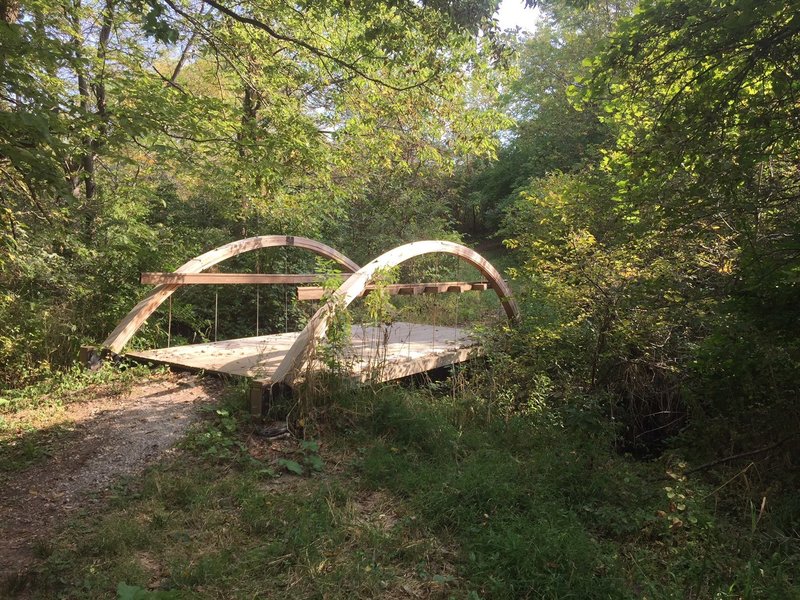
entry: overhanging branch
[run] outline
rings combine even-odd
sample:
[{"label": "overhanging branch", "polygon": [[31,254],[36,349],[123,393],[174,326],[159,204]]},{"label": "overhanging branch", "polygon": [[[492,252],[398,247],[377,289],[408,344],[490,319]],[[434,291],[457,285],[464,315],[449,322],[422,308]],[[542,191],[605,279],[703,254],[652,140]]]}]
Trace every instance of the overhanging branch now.
[{"label": "overhanging branch", "polygon": [[[238,22],[252,26],[265,32],[275,39],[301,47],[320,58],[329,60],[367,80],[395,91],[405,91],[424,86],[439,75],[438,69],[429,77],[422,81],[404,86],[398,86],[372,76],[368,74],[354,63],[342,59],[333,55],[328,52],[301,39],[281,33],[262,21],[238,13],[214,0],[201,0],[206,4]],[[170,0],[166,2],[174,9],[176,8]]]}]

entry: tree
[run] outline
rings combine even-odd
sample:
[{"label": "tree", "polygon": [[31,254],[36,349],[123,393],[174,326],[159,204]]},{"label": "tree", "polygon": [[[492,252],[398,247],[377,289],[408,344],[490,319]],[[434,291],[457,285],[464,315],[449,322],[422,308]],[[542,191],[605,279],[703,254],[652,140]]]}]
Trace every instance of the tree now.
[{"label": "tree", "polygon": [[[668,414],[670,422],[649,422],[647,429],[668,434],[690,411],[695,420],[707,415],[707,439],[781,436],[788,425],[778,416],[790,410],[793,389],[797,389],[800,353],[795,334],[798,324],[798,169],[797,99],[798,7],[796,2],[653,0],[642,2],[631,15],[618,21],[568,91],[576,108],[596,114],[608,136],[579,170],[528,181],[508,206],[503,231],[522,251],[524,272],[532,281],[534,305],[551,307],[551,322],[531,323],[534,335],[548,334],[549,346],[534,340],[547,362],[572,367],[560,380],[580,384],[580,389],[610,392],[611,406],[637,415]],[[669,411],[659,403],[668,399]]]},{"label": "tree", "polygon": [[[138,2],[110,0],[101,4],[21,2],[4,10],[0,66],[4,86],[0,106],[0,187],[3,196],[1,273],[5,294],[0,301],[4,381],[13,381],[24,367],[29,374],[71,361],[78,343],[108,328],[138,293],[135,283],[139,270],[163,269],[220,242],[263,231],[342,237],[353,202],[377,202],[381,194],[364,193],[377,182],[392,179],[419,190],[437,188],[419,182],[434,173],[443,178],[460,158],[471,154],[489,156],[495,149],[490,135],[499,114],[469,105],[468,86],[490,90],[489,66],[497,50],[485,19],[495,8],[492,2],[453,3],[377,2],[244,3],[233,6],[218,2]],[[436,194],[420,193],[414,212],[422,223],[439,212]],[[184,312],[188,328],[202,329],[203,309]],[[40,328],[43,313],[60,315],[48,321],[55,327],[46,334]],[[10,316],[22,311],[26,317],[15,322]]]},{"label": "tree", "polygon": [[597,58],[586,95],[605,100],[608,120],[621,130],[615,146],[607,154],[606,167],[618,181],[620,205],[635,211],[649,227],[682,231],[685,238],[704,239],[704,255],[721,280],[715,294],[730,300],[727,306],[781,337],[791,338],[799,320],[797,274],[800,264],[798,219],[800,134],[794,125],[800,118],[800,106],[797,101],[799,68],[796,57],[800,47],[799,3],[739,0],[722,2],[667,1],[643,3],[640,11],[621,25],[604,53]]},{"label": "tree", "polygon": [[518,75],[505,85],[502,100],[503,110],[516,121],[514,126],[506,133],[499,160],[478,171],[468,188],[476,189],[489,226],[496,225],[501,212],[517,190],[525,186],[531,178],[538,178],[554,172],[577,172],[597,159],[598,148],[611,138],[609,128],[598,120],[599,105],[575,106],[568,96],[571,86],[587,71],[583,62],[592,57],[618,19],[630,10],[630,2],[615,2],[591,7],[587,9],[575,9],[564,3],[546,3],[542,10],[544,17],[533,36],[515,42]]}]

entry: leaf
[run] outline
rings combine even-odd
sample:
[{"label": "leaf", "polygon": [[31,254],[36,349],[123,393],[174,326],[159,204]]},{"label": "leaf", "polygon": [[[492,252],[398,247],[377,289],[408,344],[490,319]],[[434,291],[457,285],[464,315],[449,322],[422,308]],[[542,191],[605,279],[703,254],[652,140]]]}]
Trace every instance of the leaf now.
[{"label": "leaf", "polygon": [[313,454],[306,457],[305,463],[315,471],[322,471],[324,467],[324,462],[319,455]]},{"label": "leaf", "polygon": [[277,460],[278,465],[282,466],[288,471],[294,473],[298,475],[302,475],[304,471],[303,467],[295,461],[281,458]]},{"label": "leaf", "polygon": [[314,452],[318,452],[320,448],[320,443],[314,440],[302,440],[301,443],[301,447],[303,451]]},{"label": "leaf", "polygon": [[118,600],[136,600],[137,598],[141,598],[140,592],[144,591],[137,586],[130,586],[120,581],[117,588],[117,596]]}]

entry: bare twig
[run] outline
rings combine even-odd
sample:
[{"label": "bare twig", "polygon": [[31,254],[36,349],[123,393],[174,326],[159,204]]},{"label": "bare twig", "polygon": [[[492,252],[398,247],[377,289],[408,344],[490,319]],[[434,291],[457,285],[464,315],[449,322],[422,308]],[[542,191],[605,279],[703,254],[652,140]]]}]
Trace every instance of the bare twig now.
[{"label": "bare twig", "polygon": [[776,449],[795,436],[800,432],[794,432],[775,443],[759,449],[736,454],[713,461],[704,464],[689,470],[684,473],[685,476],[699,471],[706,470],[715,466],[729,462],[758,455]]},{"label": "bare twig", "polygon": [[166,85],[175,89],[185,95],[189,94],[173,79],[162,74],[155,65],[151,65],[151,67],[156,74],[163,80]]}]

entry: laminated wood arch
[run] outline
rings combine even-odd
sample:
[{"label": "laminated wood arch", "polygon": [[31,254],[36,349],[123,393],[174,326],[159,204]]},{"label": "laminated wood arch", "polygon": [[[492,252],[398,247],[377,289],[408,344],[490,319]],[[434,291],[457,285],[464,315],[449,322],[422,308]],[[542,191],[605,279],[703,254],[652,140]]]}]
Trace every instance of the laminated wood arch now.
[{"label": "laminated wood arch", "polygon": [[[347,257],[334,249],[320,242],[303,237],[276,235],[266,235],[243,239],[221,246],[192,259],[176,269],[174,273],[185,274],[199,273],[223,261],[243,253],[270,247],[296,247],[306,249],[338,263],[349,272],[359,271],[359,266]],[[157,286],[126,315],[104,342],[103,346],[116,353],[120,351],[153,313],[181,284],[165,283]]]},{"label": "laminated wood arch", "polygon": [[488,281],[490,286],[497,294],[509,319],[515,322],[519,317],[519,310],[510,289],[499,273],[488,261],[475,251],[462,245],[445,241],[421,241],[400,246],[387,252],[356,271],[334,292],[328,302],[315,313],[293,344],[274,373],[271,379],[274,384],[292,384],[296,376],[301,370],[314,344],[324,337],[330,317],[337,307],[346,307],[363,292],[377,271],[382,269],[395,267],[412,258],[426,254],[439,253],[454,255],[477,268]]}]

